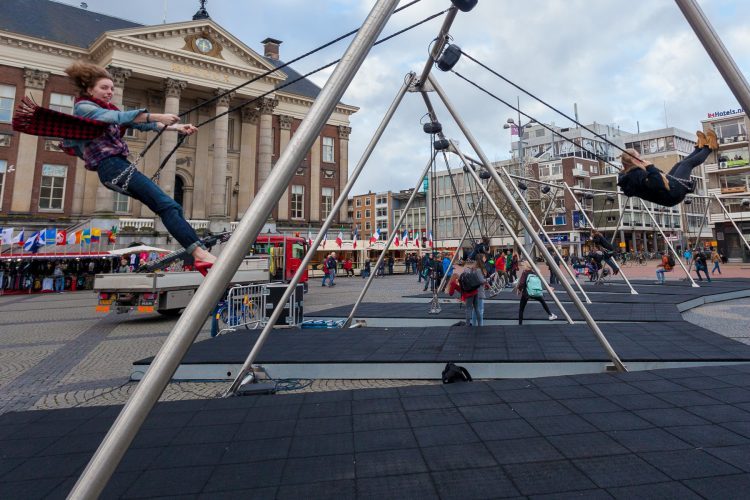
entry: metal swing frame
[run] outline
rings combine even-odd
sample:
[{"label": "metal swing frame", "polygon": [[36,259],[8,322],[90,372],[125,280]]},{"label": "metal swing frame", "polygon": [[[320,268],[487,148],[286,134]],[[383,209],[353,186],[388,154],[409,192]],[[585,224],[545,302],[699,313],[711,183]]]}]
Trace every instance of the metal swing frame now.
[{"label": "metal swing frame", "polygon": [[[398,4],[398,0],[378,0],[365,20],[287,147],[281,154],[278,162],[243,217],[221,256],[170,333],[138,387],[124,407],[69,494],[72,499],[94,499],[100,495],[144,421],[166,387],[179,364],[199,332],[202,324],[241,262],[246,249],[258,235],[267,216],[278,202],[301,161],[316,139],[326,120],[342,96]],[[750,88],[736,65],[694,0],[675,0],[744,109],[750,109]],[[428,80],[438,93],[487,169],[518,215],[522,215],[521,209],[515,202],[473,137],[448,101],[442,90],[429,74],[436,58],[445,44],[447,33],[458,11],[454,5],[449,10],[441,30],[441,34],[419,79],[423,94]],[[560,280],[605,347],[619,370],[626,370],[568,283]],[[549,263],[553,260],[536,233],[531,232],[530,224],[524,218],[523,223]],[[304,267],[292,278],[298,281]],[[297,286],[293,280],[288,291]],[[323,240],[320,232],[316,241]],[[275,322],[269,318],[269,326]]]}]

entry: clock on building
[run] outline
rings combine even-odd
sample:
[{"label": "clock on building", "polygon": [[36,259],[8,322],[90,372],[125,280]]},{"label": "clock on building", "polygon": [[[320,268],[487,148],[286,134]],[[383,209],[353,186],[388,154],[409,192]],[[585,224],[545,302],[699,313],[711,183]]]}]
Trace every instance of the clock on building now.
[{"label": "clock on building", "polygon": [[195,45],[198,51],[205,54],[211,52],[213,48],[213,42],[207,38],[202,37],[195,39]]}]

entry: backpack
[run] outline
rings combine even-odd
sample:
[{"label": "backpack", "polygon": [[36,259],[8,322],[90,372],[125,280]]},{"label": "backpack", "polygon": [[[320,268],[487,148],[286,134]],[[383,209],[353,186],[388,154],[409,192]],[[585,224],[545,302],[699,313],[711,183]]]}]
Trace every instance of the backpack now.
[{"label": "backpack", "polygon": [[445,368],[442,373],[442,382],[445,384],[456,382],[471,382],[472,378],[468,371],[464,367],[456,365],[451,362],[446,364]]},{"label": "backpack", "polygon": [[675,260],[673,256],[674,255],[669,254],[667,258],[668,265],[673,268],[676,264]]},{"label": "backpack", "polygon": [[541,279],[535,274],[532,273],[527,276],[526,281],[526,291],[528,296],[537,298],[542,297],[543,293],[543,289]]},{"label": "backpack", "polygon": [[464,271],[459,277],[459,284],[463,293],[472,292],[478,289],[482,284],[480,279],[478,275],[473,271]]}]

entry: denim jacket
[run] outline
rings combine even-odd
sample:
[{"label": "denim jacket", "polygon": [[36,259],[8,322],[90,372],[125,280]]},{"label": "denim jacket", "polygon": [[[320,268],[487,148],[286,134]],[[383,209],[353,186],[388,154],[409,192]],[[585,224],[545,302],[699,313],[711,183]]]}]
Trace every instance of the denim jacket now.
[{"label": "denim jacket", "polygon": [[158,130],[158,123],[133,123],[134,119],[141,113],[148,112],[146,108],[127,111],[121,111],[105,109],[90,101],[82,100],[75,104],[73,115],[93,119],[112,124],[103,135],[91,140],[63,140],[63,146],[73,149],[78,157],[83,159],[88,170],[97,170],[98,165],[107,158],[114,156],[121,156],[126,157],[129,153],[127,145],[122,138],[120,126],[138,129],[143,131]]}]

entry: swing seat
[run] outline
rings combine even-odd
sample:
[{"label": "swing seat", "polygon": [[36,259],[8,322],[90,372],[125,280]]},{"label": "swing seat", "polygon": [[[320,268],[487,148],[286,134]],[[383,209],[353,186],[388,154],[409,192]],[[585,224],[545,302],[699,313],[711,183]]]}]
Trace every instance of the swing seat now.
[{"label": "swing seat", "polygon": [[105,181],[103,183],[106,188],[118,193],[128,196],[131,196],[130,192],[125,189],[117,184]]}]

